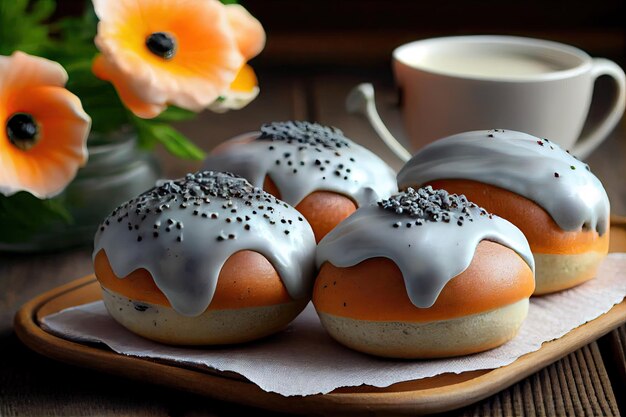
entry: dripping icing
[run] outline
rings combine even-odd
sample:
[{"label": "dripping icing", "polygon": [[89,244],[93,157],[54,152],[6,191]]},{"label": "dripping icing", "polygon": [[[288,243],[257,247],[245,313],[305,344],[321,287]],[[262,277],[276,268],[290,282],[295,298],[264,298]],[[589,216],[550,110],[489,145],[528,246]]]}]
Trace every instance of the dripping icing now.
[{"label": "dripping icing", "polygon": [[296,210],[277,198],[253,186],[244,179],[231,174],[206,171],[188,175],[182,179],[166,181],[115,209],[96,233],[93,257],[101,250],[105,251],[113,271],[118,277],[125,277],[136,269],[145,268],[152,276],[155,283],[178,313],[194,317],[205,311],[212,299],[222,266],[231,255],[242,250],[257,251],[266,257],[276,269],[290,296],[295,300],[310,294],[314,277],[315,238],[309,225]]},{"label": "dripping icing", "polygon": [[291,122],[277,122],[263,125],[260,132],[253,132],[239,136],[229,141],[237,146],[231,146],[214,155],[210,155],[203,163],[204,169],[233,172],[247,179],[255,186],[262,187],[266,176],[270,177],[276,185],[280,193],[281,199],[294,206],[301,202],[306,196],[315,191],[323,190],[336,192],[350,197],[359,206],[372,203],[397,191],[395,173],[386,163],[373,153],[345,137],[340,130],[314,123],[295,121]]},{"label": "dripping icing", "polygon": [[504,188],[532,200],[548,212],[562,230],[573,231],[583,228],[596,231],[601,235],[605,233],[608,227],[610,207],[608,197],[601,183],[590,171],[588,165],[580,161],[552,142],[519,132],[496,129],[488,131],[475,131],[463,133],[438,140],[422,149],[398,173],[398,183],[401,188],[425,184],[431,181],[443,179],[468,179]]},{"label": "dripping icing", "polygon": [[377,204],[360,208],[323,238],[318,247],[316,261],[318,268],[326,261],[338,267],[351,267],[369,258],[384,257],[393,260],[402,273],[409,298],[414,305],[420,308],[431,307],[446,284],[469,267],[478,244],[483,240],[490,240],[512,249],[534,270],[534,261],[527,240],[520,230],[508,221],[492,214],[470,202],[462,195],[449,194],[443,190],[433,190],[430,186],[415,190],[411,188]]}]

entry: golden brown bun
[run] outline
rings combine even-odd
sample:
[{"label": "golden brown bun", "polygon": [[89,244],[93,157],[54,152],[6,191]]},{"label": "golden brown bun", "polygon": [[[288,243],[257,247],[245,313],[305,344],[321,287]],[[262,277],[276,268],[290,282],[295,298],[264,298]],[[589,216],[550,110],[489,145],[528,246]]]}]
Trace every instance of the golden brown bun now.
[{"label": "golden brown bun", "polygon": [[535,289],[533,272],[523,259],[513,250],[494,242],[483,241],[477,246],[473,260],[467,269],[447,283],[432,307],[419,309],[409,299],[401,272],[394,262],[386,258],[371,258],[352,267],[340,268],[327,262],[322,266],[314,287],[313,302],[325,328],[339,342],[356,350],[380,356],[400,358],[429,358],[451,356],[473,353],[499,346],[514,337],[528,311],[528,299]]},{"label": "golden brown bun", "polygon": [[464,355],[480,352],[500,346],[515,337],[528,312],[529,300],[526,298],[510,305],[485,312],[443,321],[427,322],[396,322],[353,319],[319,312],[321,322],[332,337],[346,346],[358,351],[378,356],[408,359],[425,359]]},{"label": "golden brown bun", "polygon": [[[295,207],[307,220],[311,226],[315,235],[317,243],[338,224],[353,213],[357,208],[356,204],[346,196],[330,191],[315,191],[307,196]],[[280,199],[281,195],[275,184],[269,176],[266,176],[264,183],[264,190],[269,193]]]},{"label": "golden brown bun", "polygon": [[516,225],[525,235],[535,258],[536,268],[536,295],[546,294],[573,287],[595,277],[598,267],[608,252],[609,240],[609,230],[601,236],[594,230],[565,231],[561,229],[547,211],[531,200],[505,189],[471,180],[451,179],[428,182],[435,188],[442,188],[452,193],[463,194],[471,201]]},{"label": "golden brown bun", "polygon": [[490,212],[508,220],[519,228],[527,238],[533,253],[556,254],[577,254],[591,251],[608,252],[608,232],[601,236],[594,230],[566,231],[562,230],[545,210],[533,201],[503,188],[474,181],[457,179],[453,180],[441,180],[429,182],[434,188],[441,188],[451,193],[464,194],[467,198]]},{"label": "golden brown bun", "polygon": [[121,279],[113,273],[105,251],[100,251],[96,256],[94,267],[98,279],[103,289],[103,299],[109,312],[115,320],[130,330],[142,336],[162,343],[178,345],[207,345],[241,343],[260,338],[281,330],[299,314],[308,302],[307,298],[292,301],[275,269],[265,257],[254,251],[240,251],[231,256],[224,265],[219,275],[215,294],[209,306],[202,314],[192,317],[181,315],[173,309],[163,293],[158,289],[147,269],[139,269]]},{"label": "golden brown bun", "polygon": [[316,280],[313,295],[313,302],[317,310],[334,315],[364,320],[415,322],[427,322],[450,319],[484,312],[508,305],[530,296],[534,289],[534,280],[532,271],[523,259],[514,251],[497,243],[482,240],[477,247],[473,260],[468,268],[448,282],[431,308],[418,308],[410,300],[407,293],[401,271],[392,260],[385,258],[371,258],[351,267],[343,268],[337,267],[327,262],[322,267]]},{"label": "golden brown bun", "polygon": [[[207,310],[233,309],[274,305],[292,301],[274,267],[263,255],[252,251],[241,251],[232,255],[225,263],[220,272],[215,293]],[[94,266],[96,276],[103,287],[137,301],[166,306],[171,306],[165,296],[155,284],[149,272],[144,269],[138,269],[122,279],[116,276],[112,270],[105,252],[101,250],[96,256]]]},{"label": "golden brown bun", "polygon": [[[313,230],[317,243],[338,224],[353,213],[357,209],[357,205],[349,197],[331,191],[319,190],[313,192],[304,198],[295,208],[307,219]],[[212,154],[217,155],[232,148],[254,140],[253,136],[243,137],[234,140],[226,141],[213,149]],[[264,179],[263,189],[281,200],[281,194],[274,182],[268,175]]]}]

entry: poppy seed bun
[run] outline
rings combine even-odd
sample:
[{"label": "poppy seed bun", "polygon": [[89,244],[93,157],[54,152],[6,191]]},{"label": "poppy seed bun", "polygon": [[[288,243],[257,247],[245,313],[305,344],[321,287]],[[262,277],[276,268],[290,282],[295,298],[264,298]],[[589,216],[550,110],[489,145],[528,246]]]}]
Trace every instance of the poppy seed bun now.
[{"label": "poppy seed bun", "polygon": [[445,189],[453,193],[463,193],[471,200],[495,214],[512,222],[524,233],[527,238],[535,260],[536,270],[536,288],[534,294],[538,295],[550,293],[573,287],[595,277],[598,268],[608,252],[609,236],[608,230],[601,237],[596,230],[583,229],[575,231],[563,231],[546,211],[534,202],[510,191],[490,185],[467,180],[440,180],[429,182],[433,187]]},{"label": "poppy seed bun", "polygon": [[307,303],[309,299],[291,300],[276,271],[263,255],[250,251],[237,252],[228,259],[220,272],[216,290],[210,305],[201,315],[193,317],[183,316],[175,311],[161,290],[157,287],[148,271],[144,269],[138,269],[122,279],[116,276],[112,270],[105,252],[101,250],[96,256],[94,267],[96,275],[103,289],[103,298],[108,311],[118,322],[139,335],[162,343],[186,345],[226,344],[245,342],[269,335],[282,329],[297,316]]},{"label": "poppy seed bun", "polygon": [[238,136],[216,147],[204,163],[205,168],[233,172],[246,178],[253,184],[296,207],[310,223],[318,241],[360,206],[370,204],[397,191],[397,186],[393,170],[373,153],[345,137],[340,130],[313,123],[296,121],[271,123],[262,126],[260,132],[253,132]]},{"label": "poppy seed bun", "polygon": [[315,246],[314,235],[306,220],[292,207],[233,175],[206,171],[188,175],[182,179],[166,182],[119,207],[103,223],[96,237],[94,255],[94,270],[103,290],[103,297],[110,314],[120,323],[141,336],[169,344],[223,344],[245,342],[276,332],[288,324],[308,303],[312,288]]},{"label": "poppy seed bun", "polygon": [[535,259],[536,269],[536,294],[545,294],[569,288],[595,277],[598,266],[607,255],[609,240],[610,206],[608,197],[600,181],[592,174],[588,165],[580,161],[549,140],[514,131],[494,129],[487,131],[467,132],[441,139],[427,146],[411,158],[398,174],[400,188],[428,185],[464,195],[489,211],[515,224],[526,235]]},{"label": "poppy seed bun", "polygon": [[[313,229],[317,243],[338,224],[353,213],[357,208],[356,204],[346,196],[329,191],[315,191],[308,195],[299,203],[295,207],[307,220]],[[271,178],[267,177],[264,182],[263,189],[279,199],[281,195]]]},{"label": "poppy seed bun", "polygon": [[321,241],[318,247],[317,263],[321,266],[314,288],[313,302],[323,324],[331,336],[341,343],[356,350],[380,356],[402,358],[433,358],[473,353],[499,346],[514,337],[528,311],[528,300],[534,289],[533,263],[529,247],[522,233],[509,222],[491,215],[463,197],[428,187],[417,191],[412,189],[382,201],[379,207],[360,208]]}]

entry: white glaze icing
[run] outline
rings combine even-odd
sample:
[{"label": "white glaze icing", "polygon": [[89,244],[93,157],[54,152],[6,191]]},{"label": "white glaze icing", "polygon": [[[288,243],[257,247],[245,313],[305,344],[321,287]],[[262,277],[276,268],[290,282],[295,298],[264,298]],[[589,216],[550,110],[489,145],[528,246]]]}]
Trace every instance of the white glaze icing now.
[{"label": "white glaze icing", "polygon": [[534,272],[534,260],[526,238],[518,228],[506,220],[488,213],[462,196],[450,194],[443,190],[433,190],[430,186],[417,190],[409,189],[375,205],[360,208],[323,238],[318,245],[316,261],[319,268],[326,261],[338,267],[351,267],[369,258],[383,257],[391,259],[401,270],[409,298],[414,305],[421,308],[432,307],[445,284],[468,268],[473,258],[477,245],[483,240],[493,241],[514,250]]},{"label": "white glaze icing", "polygon": [[210,156],[204,161],[203,169],[232,172],[246,178],[255,186],[262,187],[266,176],[271,178],[279,190],[281,199],[294,206],[301,202],[310,193],[320,190],[332,191],[348,196],[360,206],[374,202],[379,199],[387,197],[397,191],[395,172],[375,154],[345,137],[340,130],[306,122],[277,122],[262,126],[261,132],[251,132],[231,139],[232,142],[242,142]]},{"label": "white glaze icing", "polygon": [[95,237],[94,259],[99,250],[105,250],[114,273],[119,277],[125,277],[136,269],[144,268],[149,271],[158,287],[178,313],[188,316],[196,316],[204,312],[211,302],[223,264],[233,254],[242,250],[252,250],[261,253],[273,264],[291,297],[299,300],[311,293],[314,277],[315,238],[308,222],[292,207],[250,184],[244,179],[229,174],[204,171],[188,175],[184,178],[165,182],[117,208],[102,224]]},{"label": "white glaze icing", "polygon": [[468,179],[504,188],[532,200],[548,212],[562,230],[571,231],[584,229],[596,230],[601,235],[607,230],[610,210],[608,197],[601,183],[589,170],[588,165],[576,159],[553,142],[516,131],[496,129],[487,131],[475,131],[458,134],[437,141],[423,148],[398,173],[398,183],[401,188],[426,184],[431,181],[443,179]]}]

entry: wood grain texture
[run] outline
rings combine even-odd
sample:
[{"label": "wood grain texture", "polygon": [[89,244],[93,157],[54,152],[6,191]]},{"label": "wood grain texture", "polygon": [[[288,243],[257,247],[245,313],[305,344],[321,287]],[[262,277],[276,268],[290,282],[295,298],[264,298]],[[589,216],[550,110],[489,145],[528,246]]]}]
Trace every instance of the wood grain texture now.
[{"label": "wood grain texture", "polygon": [[[299,66],[327,64],[335,67],[355,64],[386,65],[394,47],[403,43],[429,37],[474,34],[503,34],[542,38],[571,44],[588,51],[591,55],[612,58],[623,64],[625,43],[623,22],[618,16],[623,16],[624,2],[619,0],[554,0],[547,2],[539,0],[513,1],[485,0],[478,2],[451,0],[446,2],[403,0],[394,0],[391,7],[389,2],[377,0],[319,0],[302,2],[286,0],[242,0],[242,4],[262,22],[268,34],[267,45],[261,56],[255,59],[254,65],[268,65],[274,68],[285,65]],[[82,1],[59,1],[54,19],[68,14],[79,15],[85,5]]]},{"label": "wood grain texture", "polygon": [[594,342],[536,373],[522,382],[495,395],[484,402],[459,410],[457,414],[465,417],[476,416],[562,416],[566,415],[581,416],[618,416],[619,412],[614,395],[608,383],[607,375],[597,343]]},{"label": "wood grain texture", "polygon": [[[421,28],[417,30],[409,28],[395,27],[386,31],[383,38],[379,32],[361,28],[348,31],[339,28],[319,33],[313,33],[306,31],[275,32],[269,39],[265,51],[258,59],[260,64],[266,66],[289,66],[297,68],[304,65],[347,66],[363,65],[370,66],[382,66],[386,65],[394,50],[399,45],[421,39],[446,36],[474,34],[479,35],[485,34],[518,36],[544,39],[577,46],[595,56],[611,58],[623,65],[623,51],[626,44],[623,31],[609,28],[592,29],[582,32],[573,32],[569,30],[539,29],[519,29],[495,27],[488,30],[476,27],[457,28],[453,30],[443,30],[439,28]],[[354,46],[360,44],[368,45],[364,48]]]},{"label": "wood grain texture", "polygon": [[626,415],[626,325],[621,327],[602,338],[598,341],[613,389],[616,396],[618,406],[622,413]]},{"label": "wood grain texture", "polygon": [[28,300],[41,293],[92,272],[91,259],[91,252],[89,248],[76,248],[61,252],[54,252],[45,254],[29,255],[0,253],[0,337],[6,337],[11,331],[13,317],[18,308]]},{"label": "wood grain texture", "polygon": [[[622,414],[626,414],[626,325],[624,325],[605,336],[598,341],[602,355],[613,390],[616,396],[617,405]],[[611,218],[612,224],[621,224],[623,227],[611,229],[617,233],[611,233],[611,244],[609,248],[609,252],[621,252],[626,251],[626,218],[620,216],[619,218]]]},{"label": "wood grain texture", "polygon": [[[42,318],[63,309],[99,299],[101,295],[99,285],[92,275],[47,292],[28,302],[17,314],[15,324],[16,333],[26,345],[44,355],[65,362],[139,380],[149,379],[156,383],[201,394],[213,398],[284,412],[329,414],[335,412],[358,415],[370,411],[380,414],[419,415],[458,408],[487,397],[554,362],[558,358],[586,345],[626,320],[626,302],[617,305],[609,312],[573,330],[559,339],[543,344],[540,350],[525,355],[508,366],[458,375],[452,374],[395,384],[385,388],[365,387],[346,387],[329,394],[303,397],[285,397],[267,392],[241,378],[194,368],[185,368],[166,360],[156,361],[120,355],[102,347],[73,342],[50,334],[42,330],[39,324]],[[587,386],[596,391],[603,384],[597,373],[586,371],[583,362],[600,370],[587,355],[583,355],[567,368],[573,374],[565,376],[584,388],[587,399],[581,398],[582,392],[569,391],[574,399],[580,398],[581,412],[586,412],[586,408],[603,411],[616,405],[610,388],[593,399]]]},{"label": "wood grain texture", "polygon": [[321,65],[344,66],[348,64],[386,65],[393,49],[402,43],[430,37],[473,34],[504,34],[542,38],[572,44],[588,51],[591,55],[624,59],[624,22],[615,17],[623,15],[624,3],[617,0],[600,0],[592,2],[582,0],[516,1],[485,0],[478,2],[454,0],[444,2],[428,1],[394,0],[393,3],[373,0],[321,0],[306,2],[297,2],[285,0],[247,0],[243,3],[264,23],[268,32],[268,44],[258,62],[270,65]]},{"label": "wood grain texture", "polygon": [[[194,416],[199,415],[272,415],[276,414],[159,387],[146,380],[140,383],[56,362],[29,351],[12,334],[12,317],[24,302],[38,294],[90,272],[90,248],[79,248],[60,253],[28,256],[0,254],[0,415],[152,415]],[[345,112],[343,104],[347,91],[359,81],[373,81],[377,88],[377,99],[383,118],[394,133],[402,132],[401,120],[395,106],[396,98],[390,71],[353,70],[321,71],[306,69],[295,75],[272,71],[259,73],[262,91],[258,100],[242,111],[223,115],[203,114],[195,121],[180,125],[181,129],[207,151],[223,140],[242,132],[256,129],[260,123],[274,120],[309,119],[339,126],[349,136],[363,143],[398,167],[398,163],[381,144],[364,121]],[[561,411],[591,415],[617,415],[614,396],[606,371],[612,371],[625,363],[626,330],[622,328],[602,340],[614,339],[620,356],[610,362],[604,354],[605,367],[597,353],[598,347],[593,344],[576,352],[494,396],[450,415],[563,415]],[[626,124],[624,120],[603,146],[590,157],[591,166],[604,183],[610,195],[614,212],[626,215],[626,195],[623,184],[626,173]],[[176,176],[196,168],[200,163],[175,160],[159,150],[166,176]],[[614,392],[623,398],[626,391],[613,378]]]}]

